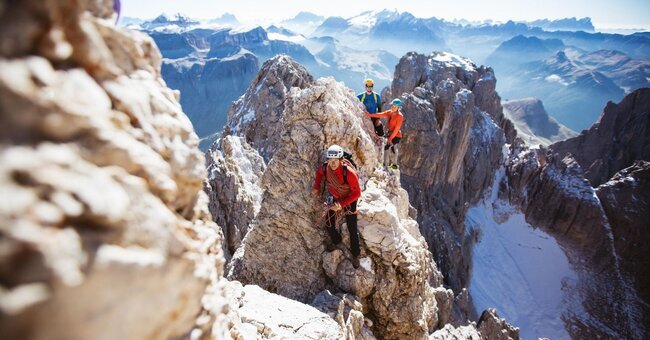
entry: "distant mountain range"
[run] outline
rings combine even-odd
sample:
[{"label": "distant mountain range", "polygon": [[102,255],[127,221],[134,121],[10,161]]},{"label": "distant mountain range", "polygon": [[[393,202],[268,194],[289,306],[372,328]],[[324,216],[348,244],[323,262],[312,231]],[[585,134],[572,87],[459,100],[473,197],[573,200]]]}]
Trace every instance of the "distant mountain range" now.
[{"label": "distant mountain range", "polygon": [[[436,18],[419,18],[410,13],[384,10],[364,12],[349,18],[320,16],[307,12],[301,12],[293,18],[277,22],[267,27],[245,27],[232,14],[201,22],[182,16],[160,16],[150,21],[140,22],[132,18],[124,18],[122,24],[138,27],[152,36],[161,49],[167,65],[163,72],[164,78],[175,77],[169,83],[181,90],[181,101],[202,137],[213,134],[221,129],[227,106],[244,91],[244,85],[252,76],[249,69],[253,55],[258,65],[277,54],[288,54],[306,67],[315,76],[331,76],[360,92],[362,80],[368,77],[375,79],[378,91],[390,83],[397,59],[409,50],[427,54],[434,50],[447,50],[471,58],[475,63],[492,66],[498,79],[497,88],[503,98],[537,97],[543,100],[549,113],[561,123],[577,131],[592,125],[606,101],[617,101],[636,88],[649,86],[650,32],[626,35],[595,33],[590,18],[496,23],[474,23],[466,21],[448,21]],[[202,97],[185,92],[198,91],[197,83],[209,84],[209,74],[201,70],[223,60],[232,69],[232,94]],[[215,108],[212,112],[221,118],[205,119],[206,112],[194,114],[200,105]],[[195,84],[189,87],[177,79]]]},{"label": "distant mountain range", "polygon": [[520,35],[502,43],[487,59],[487,63],[495,68],[499,80],[498,91],[505,98],[518,98],[533,94],[545,102],[550,114],[574,130],[579,131],[592,125],[600,114],[600,110],[609,101],[620,101],[625,94],[642,87],[650,87],[650,59],[634,59],[622,52],[611,50],[598,50],[590,52],[575,47],[565,46],[559,39],[542,39],[535,37],[525,37]]}]

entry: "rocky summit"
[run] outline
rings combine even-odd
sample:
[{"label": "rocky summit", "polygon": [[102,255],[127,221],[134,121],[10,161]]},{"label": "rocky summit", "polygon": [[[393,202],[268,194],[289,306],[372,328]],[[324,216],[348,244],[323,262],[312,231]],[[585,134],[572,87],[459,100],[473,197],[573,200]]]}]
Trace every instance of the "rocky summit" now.
[{"label": "rocky summit", "polygon": [[[596,126],[563,143],[531,148],[518,135],[515,125],[504,114],[493,70],[451,53],[407,53],[398,61],[391,86],[382,91],[384,101],[401,98],[405,117],[398,169],[382,168],[384,141],[377,136],[354,92],[333,78],[316,78],[287,55],[269,56],[244,93],[228,109],[228,121],[205,155],[199,149],[199,139],[179,103],[180,93],[169,88],[161,76],[163,58],[153,39],[145,34],[116,26],[113,0],[44,2],[28,0],[0,4],[0,317],[0,334],[10,339],[288,339],[393,339],[648,338],[647,239],[648,163],[644,130],[647,114],[644,89],[634,92],[619,104],[609,104]],[[324,162],[323,152],[332,144],[343,145],[356,163],[362,191],[357,210],[362,253],[357,267],[353,260],[347,228],[339,225],[344,241],[336,247],[326,247],[323,198],[311,196],[315,172]],[[225,74],[208,71],[207,63],[200,75]]]},{"label": "rocky summit", "polygon": [[[238,237],[227,247],[236,249],[228,265],[228,279],[259,286],[268,291],[309,304],[332,315],[338,322],[347,337],[366,338],[366,334],[385,339],[410,337],[423,338],[444,327],[457,331],[452,324],[454,309],[468,311],[468,302],[443,286],[443,277],[433,259],[415,218],[418,214],[409,203],[409,196],[401,184],[399,171],[389,172],[377,166],[382,155],[383,149],[353,92],[331,78],[314,79],[304,68],[286,56],[278,56],[266,62],[250,88],[229,110],[229,123],[219,144],[214,144],[209,153],[208,168],[213,170],[206,190],[214,201],[223,202],[215,188],[226,182],[235,184],[230,190],[241,193],[233,196],[233,203],[219,206],[213,205],[215,217],[227,210],[230,215],[249,216],[248,225],[243,229],[236,222],[223,229]],[[360,266],[357,270],[352,265],[347,232],[343,227],[344,244],[331,252],[325,249],[327,235],[324,230],[322,201],[310,196],[316,168],[322,164],[324,151],[330,144],[339,144],[351,152],[357,165],[363,191],[358,208],[360,233],[362,246]],[[479,337],[481,333],[473,322],[467,326]],[[511,327],[503,321],[498,328]]]}]

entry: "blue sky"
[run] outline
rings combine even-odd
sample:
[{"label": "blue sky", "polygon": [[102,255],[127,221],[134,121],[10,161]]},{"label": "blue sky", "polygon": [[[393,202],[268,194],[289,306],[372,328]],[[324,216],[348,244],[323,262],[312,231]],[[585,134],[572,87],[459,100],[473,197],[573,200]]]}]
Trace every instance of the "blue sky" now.
[{"label": "blue sky", "polygon": [[320,15],[349,17],[368,10],[385,9],[396,9],[400,11],[407,11],[419,17],[435,17],[447,19],[465,19],[478,21],[488,19],[498,21],[515,20],[554,19],[570,17],[591,17],[596,28],[650,28],[650,0],[620,0],[616,1],[588,0],[471,0],[450,1],[430,0],[397,1],[381,0],[361,1],[339,0],[313,1],[298,0],[272,1],[233,0],[229,1],[206,0],[122,0],[122,16],[152,18],[161,13],[173,14],[180,12],[195,18],[211,18],[218,17],[226,12],[233,13],[242,21],[249,23],[267,23],[271,21],[278,21],[295,16],[299,11],[309,11]]}]

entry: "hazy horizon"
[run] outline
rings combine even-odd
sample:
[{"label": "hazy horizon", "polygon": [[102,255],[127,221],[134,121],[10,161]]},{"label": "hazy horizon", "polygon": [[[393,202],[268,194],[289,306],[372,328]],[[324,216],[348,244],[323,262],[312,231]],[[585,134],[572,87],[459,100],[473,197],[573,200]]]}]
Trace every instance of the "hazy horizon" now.
[{"label": "hazy horizon", "polygon": [[188,2],[180,2],[169,0],[161,0],[153,7],[150,1],[140,0],[122,0],[122,16],[144,19],[152,19],[163,13],[169,15],[180,13],[196,19],[207,19],[219,17],[226,13],[234,14],[243,24],[268,24],[295,17],[300,12],[310,12],[324,17],[335,16],[349,18],[366,11],[389,9],[412,13],[417,17],[426,18],[435,17],[450,21],[461,20],[476,22],[492,21],[496,22],[519,21],[531,21],[543,19],[555,20],[574,17],[579,18],[589,17],[597,30],[625,29],[650,30],[650,17],[643,13],[650,13],[650,1],[640,0],[623,0],[616,3],[580,0],[567,3],[560,0],[549,0],[543,3],[531,0],[524,0],[513,3],[503,0],[494,1],[488,8],[482,0],[465,0],[462,6],[450,6],[442,7],[423,0],[410,1],[397,5],[393,2],[384,0],[374,1],[371,5],[335,0],[328,1],[328,6],[291,0],[280,3],[261,3],[248,0],[232,2],[208,0],[195,0]]}]

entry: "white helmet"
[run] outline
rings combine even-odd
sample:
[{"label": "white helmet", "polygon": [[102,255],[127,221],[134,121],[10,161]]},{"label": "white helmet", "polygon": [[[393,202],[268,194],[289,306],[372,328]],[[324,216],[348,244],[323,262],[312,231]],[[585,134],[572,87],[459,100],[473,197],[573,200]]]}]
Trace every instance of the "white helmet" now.
[{"label": "white helmet", "polygon": [[327,150],[327,151],[326,155],[328,159],[331,158],[342,158],[343,156],[343,149],[341,146],[334,144],[335,145],[331,145]]}]

